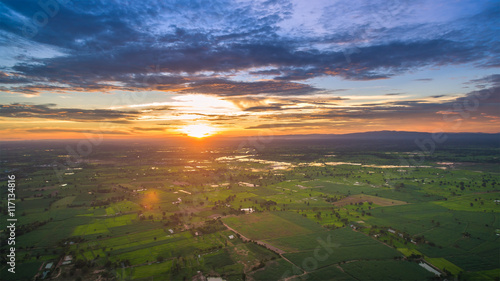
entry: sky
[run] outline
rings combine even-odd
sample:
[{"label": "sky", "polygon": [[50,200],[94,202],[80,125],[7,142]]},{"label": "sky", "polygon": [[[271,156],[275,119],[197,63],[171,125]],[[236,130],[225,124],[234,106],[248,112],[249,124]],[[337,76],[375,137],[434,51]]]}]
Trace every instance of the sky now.
[{"label": "sky", "polygon": [[110,138],[156,138],[182,136],[202,137],[214,135],[231,136],[310,134],[340,134],[383,130],[433,132],[500,132],[500,1],[416,1],[398,0],[376,1],[361,0],[339,1],[299,0],[231,1],[187,0],[177,1],[137,1],[5,0],[0,3],[0,135],[2,140],[83,138],[89,134],[98,134]]}]

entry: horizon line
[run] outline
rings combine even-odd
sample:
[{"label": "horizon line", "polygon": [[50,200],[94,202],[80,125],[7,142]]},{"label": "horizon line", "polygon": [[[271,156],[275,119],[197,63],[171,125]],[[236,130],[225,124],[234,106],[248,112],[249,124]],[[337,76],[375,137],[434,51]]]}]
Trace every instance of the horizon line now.
[{"label": "horizon line", "polygon": [[[410,131],[379,130],[381,131],[368,131],[338,134],[331,133],[333,134],[271,134],[262,136],[256,135],[245,135],[239,136],[218,134],[201,138],[196,138],[185,135],[175,135],[156,137],[149,136],[142,138],[136,136],[134,137],[112,138],[102,137],[102,141],[106,140],[109,141],[130,141],[149,140],[153,141],[166,140],[173,140],[186,139],[199,142],[204,141],[226,139],[258,138],[261,137],[304,137],[311,136],[309,137],[320,136],[345,136],[357,134],[382,133],[405,133],[428,134],[451,134],[455,135],[460,134],[493,135],[500,135],[500,131],[495,133],[485,132],[444,132],[446,131],[436,132]],[[24,139],[0,140],[0,142],[25,142],[48,141],[76,141],[87,140],[91,138],[67,138],[51,139],[49,138],[45,139]],[[95,136],[100,134],[98,133],[86,133],[86,134]],[[104,136],[110,134],[101,134]]]}]

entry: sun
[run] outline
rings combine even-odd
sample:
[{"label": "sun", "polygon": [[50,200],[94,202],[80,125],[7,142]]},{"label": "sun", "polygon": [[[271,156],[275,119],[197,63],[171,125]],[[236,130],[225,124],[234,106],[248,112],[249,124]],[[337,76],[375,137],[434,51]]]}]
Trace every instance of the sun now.
[{"label": "sun", "polygon": [[208,125],[204,125],[200,124],[201,125],[187,125],[180,129],[181,132],[191,137],[199,138],[203,138],[211,135],[215,133],[216,129],[215,128]]}]

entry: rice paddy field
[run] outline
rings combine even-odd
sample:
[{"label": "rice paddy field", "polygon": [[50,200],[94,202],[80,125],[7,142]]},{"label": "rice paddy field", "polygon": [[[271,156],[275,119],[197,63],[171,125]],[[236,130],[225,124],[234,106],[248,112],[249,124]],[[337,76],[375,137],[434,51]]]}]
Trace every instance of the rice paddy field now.
[{"label": "rice paddy field", "polygon": [[[230,280],[498,280],[500,264],[500,171],[491,167],[498,162],[498,149],[489,148],[489,155],[475,160],[453,150],[439,152],[417,167],[402,166],[398,159],[409,152],[398,147],[380,151],[367,149],[337,150],[332,146],[311,146],[308,151],[291,145],[259,151],[250,148],[243,151],[228,147],[200,147],[189,151],[178,147],[144,146],[101,147],[85,161],[59,173],[42,159],[63,158],[65,148],[39,149],[39,153],[17,162],[9,160],[7,170],[18,178],[16,193],[16,262],[19,273],[13,278],[7,271],[8,244],[0,244],[2,253],[0,269],[2,280],[40,280],[44,274],[51,280],[202,280],[210,276]],[[28,148],[14,148],[3,152],[6,156],[22,154]],[[6,202],[2,201],[0,220],[6,221],[8,215]],[[6,241],[8,233],[2,229],[1,240]],[[428,270],[419,263],[428,264],[435,272]],[[5,187],[1,195],[6,198]]]}]

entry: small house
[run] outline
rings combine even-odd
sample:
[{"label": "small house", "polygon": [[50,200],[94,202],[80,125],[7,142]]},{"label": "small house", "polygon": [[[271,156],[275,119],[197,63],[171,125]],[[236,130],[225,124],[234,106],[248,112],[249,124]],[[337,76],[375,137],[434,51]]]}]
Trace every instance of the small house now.
[{"label": "small house", "polygon": [[248,214],[249,213],[253,213],[254,212],[253,208],[242,208],[239,210],[243,211]]}]

